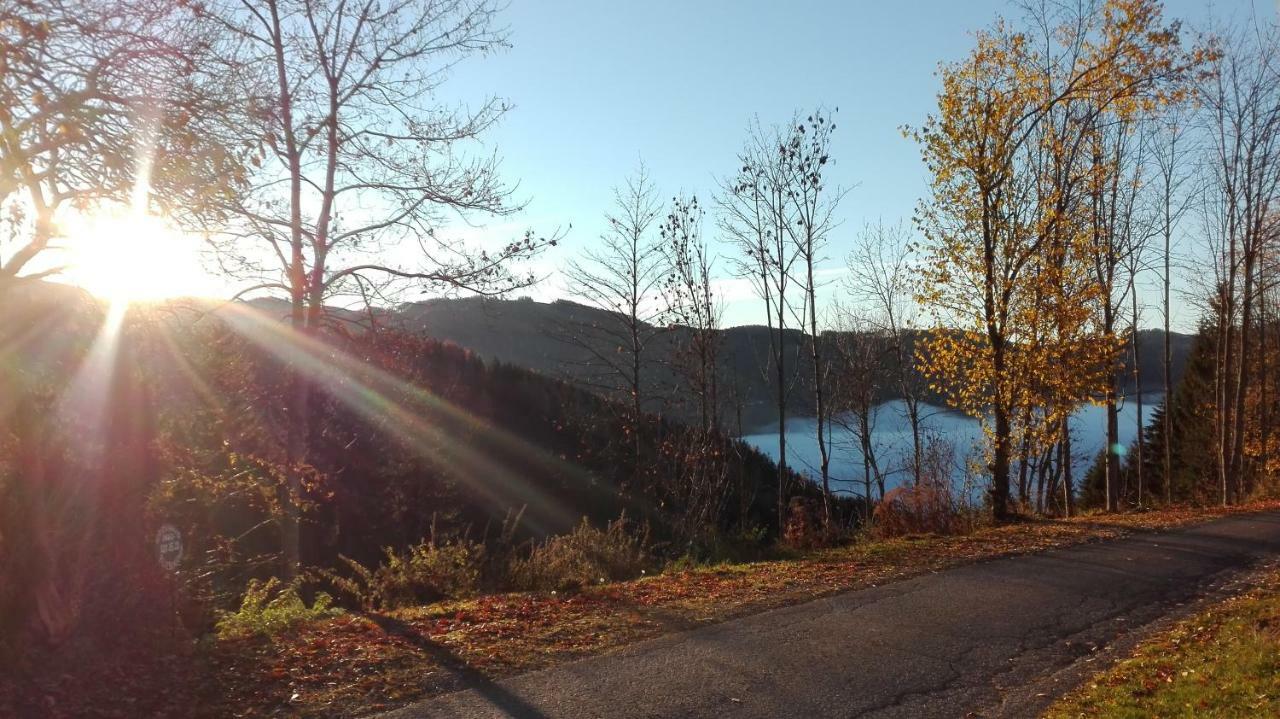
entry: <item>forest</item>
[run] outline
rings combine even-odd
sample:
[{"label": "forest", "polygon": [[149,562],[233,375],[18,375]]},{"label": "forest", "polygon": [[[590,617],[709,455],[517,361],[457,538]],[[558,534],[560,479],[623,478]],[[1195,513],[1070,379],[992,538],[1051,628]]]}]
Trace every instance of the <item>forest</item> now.
[{"label": "forest", "polygon": [[[142,642],[257,632],[280,613],[375,612],[500,592],[571,592],[676,567],[757,561],[897,535],[961,533],[1004,523],[1171,508],[1245,506],[1280,490],[1280,26],[1261,18],[1191,28],[1152,0],[1011,4],[1007,17],[974,31],[968,55],[938,59],[936,105],[927,116],[901,118],[929,180],[912,217],[849,226],[836,220],[851,189],[835,183],[833,138],[849,109],[818,104],[781,117],[745,118],[741,145],[700,192],[659,189],[646,165],[621,170],[601,236],[570,258],[560,252],[567,229],[535,228],[477,246],[458,239],[450,223],[506,219],[524,208],[495,156],[469,151],[511,109],[502,98],[466,107],[440,99],[450,68],[508,46],[502,3],[485,0],[258,0],[173,3],[163,0],[10,0],[0,4],[0,662],[29,671],[87,650],[106,657]],[[211,268],[239,288],[232,296],[131,302],[58,283],[66,216],[109,204],[155,215],[203,238]],[[1087,404],[1103,408],[1105,448],[1080,475],[1069,418]],[[725,327],[723,280],[748,282],[764,326]],[[975,448],[929,429],[923,415],[932,404],[974,418],[983,430]],[[874,418],[888,399],[901,409],[911,451],[877,455]],[[557,257],[568,294],[553,306],[511,299],[542,281],[532,262]],[[812,417],[819,457],[813,467],[789,463],[787,420]],[[835,433],[859,443],[858,476],[832,477]],[[478,333],[467,302],[488,303],[506,313],[502,333]],[[777,428],[777,462],[741,438],[761,422]],[[1136,401],[1140,426],[1132,447],[1121,443],[1120,412]],[[180,557],[157,563],[157,530],[181,536]],[[117,284],[145,283],[120,263]],[[864,489],[836,492],[836,478]],[[1145,425],[1142,402],[1158,403]]]}]

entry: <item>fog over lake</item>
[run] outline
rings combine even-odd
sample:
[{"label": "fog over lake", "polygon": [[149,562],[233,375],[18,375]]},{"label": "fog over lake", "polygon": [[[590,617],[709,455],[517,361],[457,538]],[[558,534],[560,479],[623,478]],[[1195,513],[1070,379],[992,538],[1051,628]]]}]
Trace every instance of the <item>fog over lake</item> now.
[{"label": "fog over lake", "polygon": [[[910,428],[902,400],[893,400],[876,407],[873,437],[876,459],[881,469],[890,473],[886,480],[886,489],[890,489],[910,479],[902,469],[909,460],[912,444]],[[961,413],[921,403],[922,427],[925,433],[950,441],[956,449],[957,460],[981,450],[982,433],[978,421]],[[862,454],[855,434],[835,425],[832,430],[831,482],[833,491],[854,496],[863,495],[863,471]],[[1078,482],[1105,443],[1105,408],[1087,404],[1077,411],[1070,420],[1073,440],[1073,476]],[[787,457],[792,468],[820,481],[820,456],[816,435],[816,419],[812,417],[794,417],[787,420]],[[777,424],[773,423],[745,435],[742,439],[776,461],[778,457]],[[1136,439],[1136,397],[1131,396],[1122,404],[1119,416],[1119,441],[1126,449]],[[1163,399],[1163,393],[1147,393],[1142,396],[1144,422],[1150,422],[1154,411]],[[958,467],[955,475],[957,482],[962,478]]]}]

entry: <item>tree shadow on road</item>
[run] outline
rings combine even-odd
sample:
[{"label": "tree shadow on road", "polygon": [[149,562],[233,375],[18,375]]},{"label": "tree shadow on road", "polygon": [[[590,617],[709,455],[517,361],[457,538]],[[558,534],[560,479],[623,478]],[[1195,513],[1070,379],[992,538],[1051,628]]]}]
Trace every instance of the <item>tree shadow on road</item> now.
[{"label": "tree shadow on road", "polygon": [[546,715],[527,701],[484,674],[468,665],[466,660],[444,645],[426,638],[408,623],[386,615],[364,612],[364,617],[371,621],[385,632],[403,639],[450,673],[457,679],[462,688],[473,690],[507,715],[524,719],[546,719]]}]

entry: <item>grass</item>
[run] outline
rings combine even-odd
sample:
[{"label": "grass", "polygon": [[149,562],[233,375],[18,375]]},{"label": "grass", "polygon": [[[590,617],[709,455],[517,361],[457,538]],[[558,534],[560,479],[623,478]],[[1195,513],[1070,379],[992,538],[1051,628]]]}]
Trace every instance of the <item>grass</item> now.
[{"label": "grass", "polygon": [[[41,689],[77,716],[76,706],[93,707],[93,714],[131,716],[144,706],[149,716],[188,716],[193,709],[205,716],[361,716],[455,689],[476,677],[496,678],[601,653],[636,641],[854,589],[878,585],[975,561],[1118,537],[1134,532],[1184,525],[1230,513],[1280,507],[1273,503],[1225,510],[1183,509],[1026,522],[979,529],[963,536],[916,536],[863,542],[780,560],[679,569],[633,581],[595,585],[575,592],[533,592],[490,595],[368,615],[352,614],[303,623],[276,637],[248,636],[206,640],[199,649],[168,657],[147,657],[167,677],[158,696],[153,682],[129,681],[148,672],[141,662],[97,695],[86,695],[84,678],[75,671],[51,678]],[[0,715],[5,715],[4,680],[0,676]]]},{"label": "grass", "polygon": [[1094,678],[1052,707],[1046,716],[1050,719],[1074,719],[1080,717],[1104,717],[1120,719],[1155,717],[1280,717],[1280,571],[1272,571],[1251,591],[1213,606],[1140,645],[1134,655]]}]

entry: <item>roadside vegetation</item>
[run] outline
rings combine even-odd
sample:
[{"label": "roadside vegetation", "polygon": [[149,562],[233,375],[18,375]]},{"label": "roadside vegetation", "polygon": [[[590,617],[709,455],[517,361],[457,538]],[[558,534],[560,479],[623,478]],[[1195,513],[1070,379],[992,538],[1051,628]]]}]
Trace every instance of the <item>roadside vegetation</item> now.
[{"label": "roadside vegetation", "polygon": [[[887,539],[864,536],[837,548],[783,551],[786,557],[742,563],[689,564],[675,561],[660,571],[638,570],[633,580],[584,583],[572,590],[501,593],[374,609],[338,610],[305,602],[293,586],[255,585],[239,609],[222,616],[217,633],[193,648],[172,645],[163,653],[135,657],[136,666],[102,665],[100,656],[43,678],[30,694],[18,694],[12,678],[0,679],[0,712],[21,714],[33,705],[56,707],[58,715],[128,715],[270,716],[281,712],[307,716],[360,716],[459,688],[478,677],[496,678],[587,656],[649,638],[849,590],[876,586],[974,561],[1120,537],[1130,533],[1188,525],[1228,513],[1280,508],[1274,501],[1226,509],[1179,508],[1121,515],[1097,515],[980,527],[958,535],[915,534]],[[581,548],[568,550],[564,558],[580,557]]]},{"label": "roadside vegetation", "polygon": [[1131,656],[1093,678],[1047,711],[1046,719],[1076,719],[1080,718],[1135,719],[1150,717],[1206,717],[1217,718],[1280,716],[1280,571],[1271,570],[1252,590],[1216,604],[1181,622],[1173,628],[1143,642]]}]

